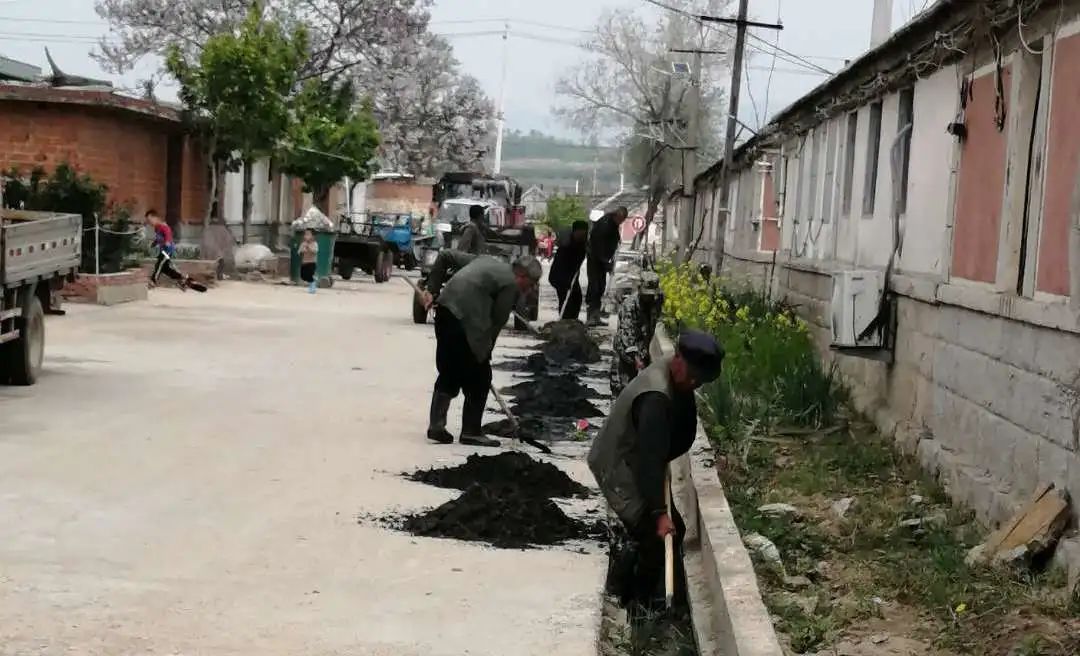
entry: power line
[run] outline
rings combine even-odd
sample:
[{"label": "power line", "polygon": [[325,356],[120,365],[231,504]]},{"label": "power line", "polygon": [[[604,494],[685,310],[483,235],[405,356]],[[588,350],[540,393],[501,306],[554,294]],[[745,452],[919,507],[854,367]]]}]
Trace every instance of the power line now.
[{"label": "power line", "polygon": [[818,70],[829,75],[833,75],[833,72],[812,62],[805,58],[782,48],[777,45],[775,46],[764,39],[748,32],[747,34],[750,38],[760,42],[780,53],[787,55],[801,62],[807,66]]},{"label": "power line", "polygon": [[[765,121],[769,121],[769,108],[770,102],[771,86],[776,68],[777,58],[777,54],[774,48],[772,60],[769,69],[769,73],[767,78],[764,99],[764,109]],[[777,0],[777,22],[782,21],[782,0]],[[774,46],[779,45],[779,33],[777,32],[774,41]],[[764,123],[758,125],[759,130]]]},{"label": "power line", "polygon": [[819,71],[802,68],[788,68],[778,67],[774,68],[770,66],[747,66],[750,70],[774,73],[780,75],[792,75],[805,76],[822,77],[827,75]]},{"label": "power line", "polygon": [[109,24],[101,21],[94,21],[74,19],[51,19],[23,17],[18,17],[0,16],[0,21],[9,22],[17,22],[60,24],[95,25],[107,25]]},{"label": "power line", "polygon": [[489,19],[464,19],[450,20],[430,21],[430,25],[473,24],[487,24],[491,23],[508,24],[512,25],[516,24],[534,27],[563,31],[577,32],[584,34],[594,34],[595,30],[590,30],[543,22],[514,18],[493,18]]},{"label": "power line", "polygon": [[751,107],[754,113],[756,124],[755,134],[762,124],[761,115],[758,108],[756,100],[753,93],[751,80],[750,77],[749,67],[743,66],[748,97],[751,103]]},{"label": "power line", "polygon": [[[797,61],[788,61],[794,64],[801,63],[806,66],[831,76],[833,72],[810,61],[801,56],[774,45],[747,30],[747,36],[772,48],[777,52],[783,53]],[[658,0],[645,0],[645,2],[683,16],[701,23],[707,29],[713,28],[708,22],[726,22],[733,19],[717,19],[706,22],[702,16],[698,16],[679,8],[667,4]],[[761,27],[777,27],[772,25],[761,23],[753,23]],[[758,46],[757,50],[762,50]]]},{"label": "power line", "polygon": [[747,48],[766,55],[774,55],[782,62],[803,68],[816,74],[827,75],[833,75],[830,71],[819,66],[806,64],[801,60],[785,55],[781,55],[779,50],[768,50],[752,43],[747,43]]}]

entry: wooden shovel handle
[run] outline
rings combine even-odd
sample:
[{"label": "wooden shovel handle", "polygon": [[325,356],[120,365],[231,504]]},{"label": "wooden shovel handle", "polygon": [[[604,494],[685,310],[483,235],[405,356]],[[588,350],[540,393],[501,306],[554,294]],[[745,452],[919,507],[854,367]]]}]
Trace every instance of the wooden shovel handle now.
[{"label": "wooden shovel handle", "polygon": [[[673,606],[675,586],[674,565],[674,535],[670,533],[664,537],[665,555],[665,594],[666,604],[669,609]],[[665,478],[665,499],[666,511],[670,519],[672,517],[671,486],[671,475],[669,466]]]}]

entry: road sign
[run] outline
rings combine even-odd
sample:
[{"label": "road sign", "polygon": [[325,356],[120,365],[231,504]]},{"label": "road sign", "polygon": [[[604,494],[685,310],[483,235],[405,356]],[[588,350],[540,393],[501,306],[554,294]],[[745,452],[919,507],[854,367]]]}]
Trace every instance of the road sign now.
[{"label": "road sign", "polygon": [[646,226],[646,222],[644,217],[639,216],[635,216],[632,220],[632,226],[636,234],[643,232]]}]

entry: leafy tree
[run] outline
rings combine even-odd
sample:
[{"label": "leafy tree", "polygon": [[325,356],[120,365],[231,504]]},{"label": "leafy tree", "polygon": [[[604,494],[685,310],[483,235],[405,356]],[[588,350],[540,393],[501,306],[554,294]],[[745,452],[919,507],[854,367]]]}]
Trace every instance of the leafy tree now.
[{"label": "leafy tree", "polygon": [[[383,140],[379,158],[384,169],[395,169],[420,175],[437,173],[450,168],[473,168],[492,139],[495,109],[475,79],[462,73],[448,42],[428,31],[431,0],[263,0],[263,14],[288,30],[303,27],[311,43],[300,73],[301,80],[349,80],[368,97]],[[109,40],[103,39],[95,56],[109,71],[125,73],[144,56],[166,56],[176,49],[186,61],[197,61],[207,42],[217,34],[235,32],[246,18],[252,0],[96,0],[97,13],[111,25]]]},{"label": "leafy tree", "polygon": [[588,220],[588,213],[580,198],[572,196],[554,196],[547,201],[546,216],[545,223],[553,230],[557,232],[570,227],[574,221]]},{"label": "leafy tree", "polygon": [[385,169],[424,175],[433,175],[450,169],[475,170],[488,149],[495,115],[494,107],[475,78],[461,73],[449,43],[443,38],[428,34],[411,46],[394,52],[381,76],[373,86],[373,108],[382,128],[384,144],[380,158]]},{"label": "leafy tree", "polygon": [[[659,21],[629,8],[606,12],[598,21],[587,59],[571,69],[557,82],[556,90],[561,99],[556,113],[585,135],[618,135],[626,148],[631,180],[649,189],[649,201],[645,220],[651,222],[664,195],[682,182],[682,149],[688,142],[690,81],[673,76],[673,63],[689,61],[690,55],[670,53],[672,49],[726,50],[730,41],[729,31],[706,26],[691,18],[696,15],[727,15],[732,0],[667,0],[666,4],[679,11],[662,11]],[[724,84],[729,68],[725,57],[704,56],[702,65],[700,131],[695,137],[700,165],[719,155],[717,128],[724,123],[714,118],[726,116]],[[689,243],[680,245],[684,252]]]},{"label": "leafy tree", "polygon": [[167,69],[181,85],[180,95],[191,119],[203,135],[212,169],[211,206],[216,196],[219,177],[226,170],[234,170],[240,162],[244,164],[242,241],[247,241],[252,209],[252,165],[257,158],[270,154],[289,126],[289,96],[296,84],[299,69],[307,57],[307,37],[302,27],[287,34],[278,22],[264,16],[260,5],[256,2],[236,29],[211,36],[194,59],[178,45],[169,49],[166,62]]},{"label": "leafy tree", "polygon": [[380,141],[377,127],[369,102],[356,106],[354,92],[350,83],[335,84],[330,81],[311,80],[307,82],[293,100],[293,119],[287,131],[287,138],[279,151],[278,156],[282,170],[303,180],[307,191],[312,193],[318,206],[325,206],[330,188],[345,177],[358,181],[367,178],[373,167],[374,157]]},{"label": "leafy tree", "polygon": [[[35,167],[26,177],[17,169],[8,170],[1,175],[4,188],[3,201],[6,208],[68,213],[81,215],[84,238],[80,268],[86,272],[94,272],[98,262],[102,273],[120,272],[128,255],[134,250],[135,242],[131,233],[130,210],[126,206],[107,203],[108,187],[87,175],[80,173],[64,161],[50,175],[42,167]],[[99,223],[109,232],[94,232]],[[99,251],[96,263],[95,250]]]}]

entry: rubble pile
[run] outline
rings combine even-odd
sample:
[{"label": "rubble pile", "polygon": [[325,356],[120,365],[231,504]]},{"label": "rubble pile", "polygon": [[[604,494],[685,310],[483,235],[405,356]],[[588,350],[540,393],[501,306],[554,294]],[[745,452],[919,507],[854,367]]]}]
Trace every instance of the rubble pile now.
[{"label": "rubble pile", "polygon": [[579,321],[571,319],[557,321],[545,325],[541,333],[545,340],[542,350],[545,357],[553,363],[558,364],[573,362],[589,364],[599,362],[601,358],[599,345],[589,334],[585,325]]},{"label": "rubble pile", "polygon": [[604,539],[603,524],[568,517],[551,498],[583,498],[589,495],[588,488],[572,479],[552,464],[536,460],[521,452],[507,452],[490,456],[472,455],[461,465],[447,468],[423,470],[407,474],[408,479],[440,487],[465,490],[460,496],[438,507],[415,514],[391,519],[391,525],[416,535],[486,542],[496,547],[513,548],[558,544],[575,539]]},{"label": "rubble pile", "polygon": [[494,485],[512,483],[526,494],[541,498],[552,497],[567,498],[588,496],[588,489],[572,479],[560,469],[549,463],[535,460],[523,452],[504,452],[496,455],[486,456],[472,455],[462,464],[454,467],[422,470],[405,475],[411,480],[439,487],[464,490],[473,484]]},{"label": "rubble pile", "polygon": [[451,538],[460,540],[485,542],[499,548],[523,548],[545,545],[553,545],[576,539],[604,539],[607,531],[600,522],[587,522],[569,517],[550,499],[536,497],[520,486],[505,483],[497,485],[473,484],[459,497],[427,512],[402,518],[401,528],[417,536]]}]

